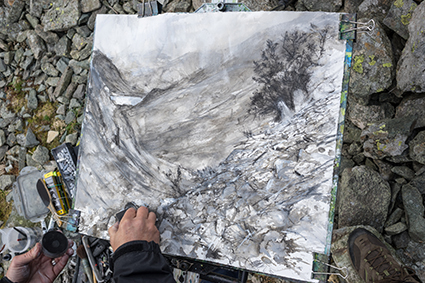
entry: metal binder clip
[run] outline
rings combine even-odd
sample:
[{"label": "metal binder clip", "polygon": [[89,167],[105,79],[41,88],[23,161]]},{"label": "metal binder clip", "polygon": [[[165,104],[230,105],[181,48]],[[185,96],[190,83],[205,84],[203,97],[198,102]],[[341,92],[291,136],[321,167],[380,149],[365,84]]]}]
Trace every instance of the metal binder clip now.
[{"label": "metal binder clip", "polygon": [[357,28],[353,28],[342,31],[342,33],[345,33],[353,31],[362,32],[366,32],[370,37],[375,28],[375,21],[372,19],[367,22],[366,23],[354,21],[342,20],[342,22],[345,22],[353,24],[357,24]]},{"label": "metal binder clip", "polygon": [[322,275],[335,275],[339,276],[343,279],[346,279],[348,276],[348,269],[349,268],[345,267],[340,268],[329,264],[318,260],[316,259],[313,260],[317,262],[333,268],[337,270],[339,270],[344,271],[342,272],[346,274],[344,277],[341,273],[323,272],[312,272],[313,274]]}]

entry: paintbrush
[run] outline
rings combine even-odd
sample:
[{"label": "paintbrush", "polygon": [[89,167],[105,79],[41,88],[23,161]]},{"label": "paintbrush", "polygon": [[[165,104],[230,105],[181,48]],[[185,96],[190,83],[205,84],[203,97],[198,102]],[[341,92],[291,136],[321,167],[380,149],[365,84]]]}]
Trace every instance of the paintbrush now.
[{"label": "paintbrush", "polygon": [[83,268],[90,282],[91,283],[93,283],[93,274],[88,262],[87,257],[87,255],[83,245],[80,245],[77,249],[77,255],[81,258],[81,262],[83,266]]}]

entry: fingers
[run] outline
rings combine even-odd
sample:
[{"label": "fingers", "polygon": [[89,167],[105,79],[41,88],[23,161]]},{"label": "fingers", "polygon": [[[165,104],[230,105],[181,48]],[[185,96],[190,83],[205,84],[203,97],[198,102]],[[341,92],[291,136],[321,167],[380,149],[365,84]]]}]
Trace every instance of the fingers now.
[{"label": "fingers", "polygon": [[156,214],[154,212],[150,212],[148,216],[148,220],[147,221],[148,223],[152,223],[155,224],[156,220]]},{"label": "fingers", "polygon": [[137,216],[135,216],[141,218],[145,219],[148,218],[149,211],[147,207],[141,206],[140,206],[137,211]]},{"label": "fingers", "polygon": [[64,255],[60,257],[55,259],[56,265],[54,266],[53,267],[54,276],[56,277],[63,269],[66,265],[70,257],[74,254],[74,249],[73,251],[72,247],[74,243],[72,240],[68,240],[68,249]]},{"label": "fingers", "polygon": [[41,245],[40,243],[36,243],[36,245],[28,252],[22,255],[15,257],[15,260],[16,264],[23,265],[30,263],[33,260],[39,256],[40,256],[41,250]]},{"label": "fingers", "polygon": [[122,221],[126,219],[131,219],[135,217],[136,217],[136,210],[133,208],[129,208],[125,213],[121,220]]}]

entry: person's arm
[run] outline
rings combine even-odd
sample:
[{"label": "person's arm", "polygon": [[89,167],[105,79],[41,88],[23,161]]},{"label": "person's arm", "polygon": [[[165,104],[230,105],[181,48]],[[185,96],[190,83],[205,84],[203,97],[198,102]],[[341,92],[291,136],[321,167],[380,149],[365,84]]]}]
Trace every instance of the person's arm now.
[{"label": "person's arm", "polygon": [[143,241],[132,241],[120,246],[115,252],[113,256],[114,272],[114,280],[119,283],[136,282],[151,282],[174,283],[173,274],[168,262],[161,253],[158,244],[152,241],[151,242]]},{"label": "person's arm", "polygon": [[113,258],[113,265],[114,279],[117,283],[138,282],[144,282],[148,283],[153,282],[169,283],[174,282],[172,270],[167,261],[161,253],[159,247],[159,232],[155,225],[156,215],[145,207],[140,207],[137,211],[132,208],[126,212],[120,222],[115,223],[109,230],[111,245],[114,251]]}]

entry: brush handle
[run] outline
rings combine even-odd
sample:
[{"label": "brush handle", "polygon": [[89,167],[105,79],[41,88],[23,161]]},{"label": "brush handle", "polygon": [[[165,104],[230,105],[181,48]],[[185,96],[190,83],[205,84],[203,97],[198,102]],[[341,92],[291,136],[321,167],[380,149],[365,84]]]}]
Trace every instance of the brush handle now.
[{"label": "brush handle", "polygon": [[90,282],[90,283],[94,283],[93,280],[93,274],[89,264],[87,258],[85,258],[81,260],[83,267],[84,270]]}]

